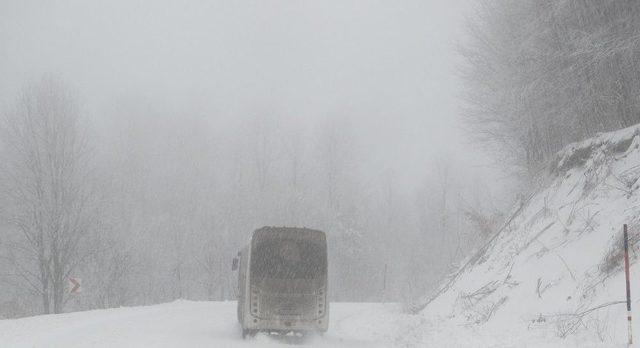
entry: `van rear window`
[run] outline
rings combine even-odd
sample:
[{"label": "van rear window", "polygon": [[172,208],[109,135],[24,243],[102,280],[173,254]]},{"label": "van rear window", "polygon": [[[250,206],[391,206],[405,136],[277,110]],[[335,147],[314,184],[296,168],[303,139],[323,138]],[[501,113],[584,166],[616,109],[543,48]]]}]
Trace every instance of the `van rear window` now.
[{"label": "van rear window", "polygon": [[251,259],[251,279],[316,279],[322,277],[326,272],[326,250],[324,244],[313,241],[287,238],[264,238],[259,241],[254,242]]}]

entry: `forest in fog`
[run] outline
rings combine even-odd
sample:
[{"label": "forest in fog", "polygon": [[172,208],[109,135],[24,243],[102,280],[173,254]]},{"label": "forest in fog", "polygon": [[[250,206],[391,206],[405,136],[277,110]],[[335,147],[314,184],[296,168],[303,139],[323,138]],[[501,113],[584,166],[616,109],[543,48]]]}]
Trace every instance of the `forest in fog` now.
[{"label": "forest in fog", "polygon": [[[257,1],[245,6],[202,2],[141,4],[115,0],[110,6],[75,0],[58,6],[19,1],[0,4],[0,310],[0,317],[11,318],[46,313],[161,303],[176,300],[233,300],[237,294],[236,273],[231,272],[231,261],[254,230],[263,226],[302,226],[326,231],[329,245],[329,281],[331,301],[411,302],[431,292],[474,250],[498,229],[558,150],[572,142],[639,122],[640,8],[634,1],[460,1],[452,2],[407,2],[403,5],[377,5],[363,12],[355,3],[290,4],[279,10]],[[82,278],[82,294],[69,295],[68,277]]]},{"label": "forest in fog", "polygon": [[[302,226],[326,231],[328,237],[330,295],[333,301],[364,301],[409,302],[436,286],[492,227],[500,214],[480,169],[456,155],[465,144],[458,139],[451,100],[453,84],[442,79],[453,69],[448,54],[424,56],[434,48],[448,53],[455,29],[446,20],[424,23],[416,10],[440,10],[439,5],[415,4],[410,7],[380,6],[353,22],[356,5],[291,5],[280,11],[259,2],[240,7],[218,4],[179,5],[170,3],[101,5],[74,1],[55,6],[21,2],[0,5],[0,43],[9,55],[0,55],[0,98],[2,109],[0,162],[0,317],[17,317],[46,313],[162,303],[179,299],[204,300],[233,300],[237,294],[237,273],[231,272],[231,261],[253,231],[263,226]],[[69,294],[69,277],[82,279],[82,294]],[[416,47],[414,33],[421,32],[429,44]]]},{"label": "forest in fog", "polygon": [[519,1],[487,1],[481,0],[467,22],[469,36],[459,49],[466,62],[460,67],[464,83],[465,114],[475,140],[486,145],[498,158],[521,174],[526,182],[536,178],[545,164],[565,145],[591,137],[598,133],[628,127],[640,122],[640,104],[636,101],[640,87],[640,36],[640,6],[634,1],[565,0],[549,2],[531,0]]},{"label": "forest in fog", "polygon": [[[381,169],[373,174],[361,165],[369,154],[358,141],[348,117],[328,117],[309,127],[274,111],[247,112],[224,129],[213,129],[206,121],[207,115],[179,115],[141,103],[124,103],[115,107],[113,116],[98,129],[84,117],[79,102],[62,82],[49,76],[24,87],[10,109],[4,115],[2,126],[2,189],[4,229],[2,245],[3,313],[8,316],[157,303],[180,299],[229,300],[236,296],[236,274],[231,272],[230,262],[254,229],[263,226],[311,226],[328,232],[330,256],[330,281],[334,301],[406,301],[427,291],[482,237],[475,228],[486,222],[478,210],[481,192],[466,185],[451,161],[438,159],[418,190],[403,194],[392,172]],[[69,296],[67,279],[71,276],[83,279],[83,296]]]},{"label": "forest in fog", "polygon": [[631,319],[637,310],[640,243],[640,0],[397,0],[391,1],[143,0],[0,0],[0,347],[271,347],[295,344],[311,347],[408,347],[631,346],[640,321]]}]

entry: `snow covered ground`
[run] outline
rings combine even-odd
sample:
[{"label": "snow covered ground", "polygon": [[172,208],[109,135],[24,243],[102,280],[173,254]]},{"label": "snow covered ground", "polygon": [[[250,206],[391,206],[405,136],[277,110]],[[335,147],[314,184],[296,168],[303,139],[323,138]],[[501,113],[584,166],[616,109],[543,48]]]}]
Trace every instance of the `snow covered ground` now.
[{"label": "snow covered ground", "polygon": [[495,325],[478,327],[458,325],[456,321],[449,318],[424,313],[417,315],[404,314],[397,304],[348,303],[332,303],[330,330],[323,336],[308,337],[302,340],[296,337],[279,338],[262,334],[247,340],[242,340],[235,316],[235,302],[204,302],[178,301],[171,303],[141,307],[122,308],[40,316],[11,320],[0,320],[0,348],[81,347],[149,347],[289,347],[293,346],[308,347],[518,347],[608,346],[580,338],[557,339],[551,330],[513,330],[519,325],[518,321],[502,327]]},{"label": "snow covered ground", "polygon": [[414,315],[404,314],[397,304],[347,303],[332,303],[330,330],[323,336],[308,337],[302,340],[296,337],[279,338],[262,334],[247,340],[242,340],[235,316],[235,302],[205,302],[178,301],[171,303],[141,307],[122,308],[40,316],[11,320],[0,320],[0,348],[115,347],[121,348],[134,347],[287,347],[296,346],[313,348],[318,347],[511,347],[579,346],[589,342],[581,338],[557,339],[551,331],[538,330],[531,332],[513,330],[514,325],[477,327],[469,326],[460,326],[450,318],[424,314]]},{"label": "snow covered ground", "polygon": [[332,304],[330,330],[323,336],[302,339],[291,337],[284,339],[261,334],[243,342],[236,319],[236,302],[205,302],[177,301],[172,303],[142,307],[121,308],[32,317],[14,320],[0,320],[0,348],[37,347],[232,347],[276,347],[297,344],[307,347],[382,347],[402,346],[406,343],[394,341],[399,328],[398,324],[405,322],[403,318],[408,316],[401,313],[399,306],[393,304],[343,303]]}]

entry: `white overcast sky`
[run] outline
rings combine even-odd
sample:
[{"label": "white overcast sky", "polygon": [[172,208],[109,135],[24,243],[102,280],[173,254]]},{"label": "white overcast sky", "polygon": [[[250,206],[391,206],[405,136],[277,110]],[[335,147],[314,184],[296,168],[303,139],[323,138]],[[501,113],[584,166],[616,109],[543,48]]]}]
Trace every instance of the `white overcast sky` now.
[{"label": "white overcast sky", "polygon": [[477,153],[464,150],[469,147],[459,126],[459,83],[455,74],[456,62],[455,44],[464,33],[464,18],[469,13],[470,0],[362,1],[331,0],[315,1],[195,1],[98,1],[78,0],[56,1],[0,0],[0,101],[6,106],[25,83],[47,72],[59,76],[79,94],[85,109],[95,118],[107,117],[103,111],[120,98],[137,96],[158,101],[178,110],[182,108],[204,112],[218,128],[236,115],[251,110],[276,110],[311,124],[322,117],[349,115],[371,153],[370,164],[394,167],[407,182],[416,182],[428,169],[430,159],[439,154],[476,162]]}]

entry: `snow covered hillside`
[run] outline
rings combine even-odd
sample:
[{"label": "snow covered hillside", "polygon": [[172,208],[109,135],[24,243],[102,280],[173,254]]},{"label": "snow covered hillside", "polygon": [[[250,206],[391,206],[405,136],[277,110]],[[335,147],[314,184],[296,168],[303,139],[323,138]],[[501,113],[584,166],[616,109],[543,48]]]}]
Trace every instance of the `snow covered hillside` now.
[{"label": "snow covered hillside", "polygon": [[[632,298],[640,299],[640,268],[634,262],[638,254],[636,241],[640,230],[640,196],[638,192],[640,172],[640,126],[603,134],[589,140],[566,147],[551,164],[538,192],[525,200],[515,211],[509,223],[479,252],[468,260],[466,267],[441,289],[442,293],[419,312],[425,321],[448,322],[447,326],[461,328],[455,331],[461,346],[473,342],[477,345],[501,344],[522,346],[590,344],[598,346],[611,346],[626,342],[626,305],[616,302],[625,300],[625,284],[622,254],[622,225],[628,223],[632,242]],[[636,316],[634,331],[640,337],[640,302],[634,301],[633,306]],[[430,335],[423,330],[415,334]]]}]

